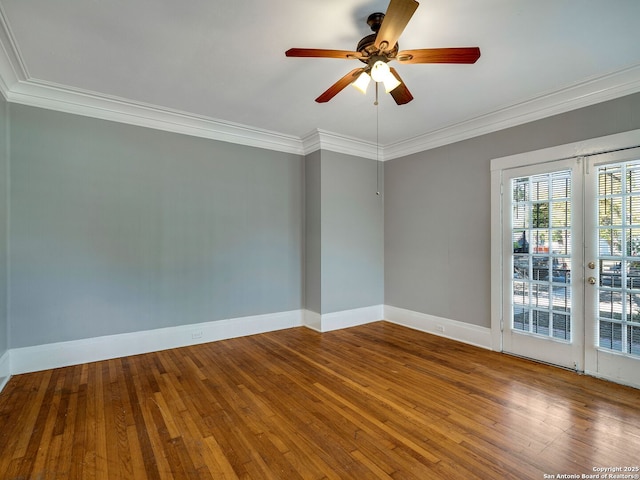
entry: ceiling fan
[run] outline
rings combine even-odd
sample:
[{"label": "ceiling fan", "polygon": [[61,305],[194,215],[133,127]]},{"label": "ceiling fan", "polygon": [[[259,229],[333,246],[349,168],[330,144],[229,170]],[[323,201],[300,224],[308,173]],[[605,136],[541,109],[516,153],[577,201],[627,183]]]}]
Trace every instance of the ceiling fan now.
[{"label": "ceiling fan", "polygon": [[431,63],[474,64],[480,56],[480,49],[476,47],[422,49],[412,50],[400,50],[397,41],[419,5],[416,0],[391,0],[386,13],[372,13],[366,21],[374,33],[366,36],[359,41],[355,51],[322,49],[292,48],[285,52],[287,57],[312,57],[346,59],[357,59],[367,66],[353,69],[314,100],[319,103],[327,102],[351,83],[364,93],[371,79],[384,84],[386,92],[391,94],[396,103],[400,105],[410,102],[414,98],[395,69],[388,66],[388,62],[395,60],[402,64]]}]

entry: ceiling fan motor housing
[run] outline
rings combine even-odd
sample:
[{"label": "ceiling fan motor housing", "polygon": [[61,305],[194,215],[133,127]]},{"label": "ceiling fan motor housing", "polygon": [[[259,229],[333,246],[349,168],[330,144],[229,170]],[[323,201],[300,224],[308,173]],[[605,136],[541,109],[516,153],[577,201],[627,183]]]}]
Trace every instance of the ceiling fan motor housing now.
[{"label": "ceiling fan motor housing", "polygon": [[370,27],[373,32],[377,33],[380,28],[380,27],[385,16],[385,14],[380,12],[375,12],[370,15],[367,19],[367,23]]},{"label": "ceiling fan motor housing", "polygon": [[385,15],[385,13],[377,12],[371,14],[367,19],[367,23],[374,33],[366,36],[359,41],[355,51],[359,52],[362,56],[361,61],[366,64],[370,64],[370,57],[373,55],[384,55],[387,60],[395,58],[396,55],[399,49],[398,43],[391,49],[382,54],[379,48],[374,47],[375,41]]}]

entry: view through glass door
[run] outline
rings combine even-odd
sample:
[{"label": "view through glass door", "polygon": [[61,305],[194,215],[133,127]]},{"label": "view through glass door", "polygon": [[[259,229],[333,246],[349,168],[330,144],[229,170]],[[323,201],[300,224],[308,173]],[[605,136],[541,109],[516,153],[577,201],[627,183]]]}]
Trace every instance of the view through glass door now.
[{"label": "view through glass door", "polygon": [[504,269],[503,274],[504,297],[503,326],[503,351],[578,370],[584,369],[584,325],[582,275],[582,164],[575,159],[511,169],[504,172],[503,181],[503,260]]}]

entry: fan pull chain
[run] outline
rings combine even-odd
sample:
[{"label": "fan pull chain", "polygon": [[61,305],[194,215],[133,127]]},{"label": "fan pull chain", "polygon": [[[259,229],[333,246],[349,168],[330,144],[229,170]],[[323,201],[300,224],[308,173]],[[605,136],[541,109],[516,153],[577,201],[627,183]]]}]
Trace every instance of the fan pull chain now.
[{"label": "fan pull chain", "polygon": [[375,100],[374,105],[376,108],[376,176],[376,195],[380,197],[380,171],[379,146],[379,106],[378,95],[379,85],[377,81],[375,84]]}]

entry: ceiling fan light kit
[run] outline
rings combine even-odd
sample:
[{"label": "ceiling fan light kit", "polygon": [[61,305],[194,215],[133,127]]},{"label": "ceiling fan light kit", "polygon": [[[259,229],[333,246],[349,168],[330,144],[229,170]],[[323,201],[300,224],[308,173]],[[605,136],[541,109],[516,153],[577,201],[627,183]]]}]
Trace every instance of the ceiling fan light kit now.
[{"label": "ceiling fan light kit", "polygon": [[400,81],[391,73],[390,68],[387,63],[383,60],[375,60],[371,68],[371,77],[374,81],[378,83],[382,82],[384,84],[386,93],[389,93],[400,85]]},{"label": "ceiling fan light kit", "polygon": [[371,81],[370,75],[365,71],[363,71],[351,85],[361,92],[361,93],[366,94],[367,88]]},{"label": "ceiling fan light kit", "polygon": [[359,60],[368,66],[353,70],[340,79],[315,100],[319,103],[327,102],[350,84],[365,94],[371,79],[384,84],[386,93],[390,93],[398,105],[407,104],[413,97],[395,69],[389,67],[388,62],[395,60],[402,64],[431,63],[474,64],[480,56],[480,48],[474,47],[422,49],[399,51],[398,40],[419,5],[416,0],[391,0],[386,13],[375,12],[368,17],[367,23],[374,33],[366,36],[359,41],[355,51],[299,48],[291,48],[285,54],[289,57],[305,57],[351,59]]},{"label": "ceiling fan light kit", "polygon": [[368,87],[372,79],[377,83],[384,83],[386,93],[389,93],[400,85],[401,83],[392,73],[386,61],[382,60],[372,60],[372,64],[371,68],[365,70],[357,76],[356,80],[350,84],[365,95]]}]

